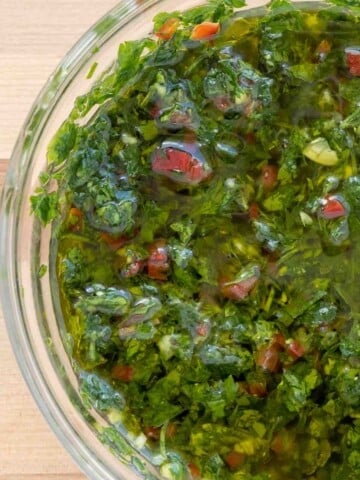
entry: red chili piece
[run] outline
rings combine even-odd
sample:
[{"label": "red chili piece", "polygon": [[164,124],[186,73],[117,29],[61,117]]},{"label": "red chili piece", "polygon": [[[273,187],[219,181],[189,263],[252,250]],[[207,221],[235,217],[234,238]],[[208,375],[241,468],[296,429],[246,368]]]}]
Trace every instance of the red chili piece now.
[{"label": "red chili piece", "polygon": [[170,40],[176,31],[180,22],[178,18],[173,17],[168,19],[164,23],[155,34],[157,37],[163,40]]},{"label": "red chili piece", "polygon": [[140,260],[136,260],[129,265],[124,268],[121,272],[122,276],[126,278],[134,277],[135,276],[143,270],[144,266],[145,266],[144,261]]},{"label": "red chili piece", "polygon": [[200,478],[200,471],[199,467],[195,464],[193,463],[189,463],[188,466],[188,468],[194,480]]},{"label": "red chili piece", "polygon": [[196,25],[193,29],[190,38],[192,40],[207,40],[211,39],[219,32],[220,28],[220,24],[216,22],[217,23],[205,21],[200,24]]},{"label": "red chili piece", "polygon": [[329,41],[325,39],[323,39],[319,44],[316,49],[315,54],[316,52],[316,60],[322,62],[330,52],[331,50],[331,45]]},{"label": "red chili piece", "polygon": [[272,345],[265,347],[261,348],[257,355],[256,364],[266,370],[272,373],[275,373],[279,371],[281,367],[279,352],[279,350],[276,346]]},{"label": "red chili piece", "polygon": [[150,247],[150,255],[147,262],[148,272],[149,277],[158,280],[167,280],[167,275],[170,265],[169,266],[168,255],[166,245],[164,241],[159,241]]},{"label": "red chili piece", "polygon": [[220,282],[220,286],[221,292],[225,297],[235,301],[239,301],[244,300],[255,286],[258,281],[258,276],[254,275],[252,277],[242,280],[236,283],[232,283],[224,281]]},{"label": "red chili piece", "polygon": [[259,216],[260,211],[259,207],[257,203],[253,202],[249,207],[248,214],[251,220],[256,220]]},{"label": "red chili piece", "polygon": [[205,337],[208,335],[210,328],[209,324],[205,323],[200,323],[196,328],[196,333],[200,336]]},{"label": "red chili piece", "polygon": [[101,238],[111,249],[115,251],[117,250],[126,244],[129,240],[130,239],[124,236],[116,237],[106,232],[102,232],[100,236],[101,236]]},{"label": "red chili piece", "polygon": [[113,378],[126,382],[130,382],[133,379],[134,375],[134,368],[128,365],[115,365],[112,370],[111,373]]},{"label": "red chili piece", "polygon": [[344,205],[339,198],[332,196],[331,196],[327,198],[326,197],[324,205],[321,207],[320,216],[326,219],[334,219],[348,215],[347,214],[347,210]]},{"label": "red chili piece", "polygon": [[267,395],[267,390],[266,383],[258,382],[250,382],[247,386],[247,390],[249,394],[255,396],[263,398]]},{"label": "red chili piece", "polygon": [[305,348],[304,347],[300,342],[296,340],[292,340],[287,347],[287,351],[290,356],[295,360],[304,356],[305,352]]},{"label": "red chili piece", "polygon": [[245,458],[244,454],[235,451],[231,451],[225,458],[225,461],[229,467],[229,468],[234,470],[239,468],[239,467],[243,465]]},{"label": "red chili piece", "polygon": [[161,112],[161,108],[159,104],[155,104],[151,107],[150,111],[150,115],[155,119],[158,118]]},{"label": "red chili piece", "polygon": [[271,345],[275,347],[279,350],[285,349],[286,345],[286,339],[284,335],[280,332],[279,332],[275,334],[274,335],[272,339],[271,344]]},{"label": "red chili piece", "polygon": [[211,172],[210,170],[205,170],[203,163],[188,152],[173,147],[169,147],[164,149],[159,149],[156,151],[152,161],[152,168],[154,172],[165,175],[174,180],[183,181],[181,182],[196,184],[207,178]]},{"label": "red chili piece", "polygon": [[233,103],[227,95],[220,95],[222,96],[217,96],[212,99],[213,103],[217,109],[218,109],[223,112],[226,112],[233,104]]},{"label": "red chili piece", "polygon": [[350,73],[355,76],[360,76],[360,47],[350,47],[346,49],[345,50],[347,63],[349,68]]},{"label": "red chili piece", "polygon": [[262,169],[261,178],[261,182],[263,186],[264,190],[268,191],[272,189],[273,189],[277,182],[278,176],[278,167],[274,165],[268,164],[269,165],[265,165]]},{"label": "red chili piece", "polygon": [[282,453],[282,452],[284,448],[284,443],[282,437],[278,433],[273,439],[272,444],[271,442],[270,448],[274,453],[278,454]]},{"label": "red chili piece", "polygon": [[249,132],[244,135],[244,138],[247,144],[252,145],[256,142],[256,137],[254,132]]},{"label": "red chili piece", "polygon": [[159,428],[151,426],[144,428],[144,434],[145,434],[147,438],[154,440],[159,440],[160,436],[160,428]]}]

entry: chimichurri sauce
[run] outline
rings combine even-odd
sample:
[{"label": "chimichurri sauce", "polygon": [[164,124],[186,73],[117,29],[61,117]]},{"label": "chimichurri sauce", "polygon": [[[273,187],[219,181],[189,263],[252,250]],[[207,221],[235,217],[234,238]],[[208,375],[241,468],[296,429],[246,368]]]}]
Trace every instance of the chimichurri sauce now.
[{"label": "chimichurri sauce", "polygon": [[[80,373],[82,396],[100,412],[118,420],[156,452],[172,452],[179,464],[162,467],[163,478],[287,480],[354,480],[360,478],[360,172],[360,12],[329,5],[321,10],[303,10],[281,0],[252,17],[233,16],[232,2],[228,0],[183,13],[160,14],[155,20],[155,36],[121,45],[116,68],[87,95],[81,97],[49,148],[50,168],[37,195],[32,200],[33,208],[44,223],[62,215],[57,231],[57,275],[74,364]],[[87,124],[80,126],[76,121],[98,103],[103,104]],[[58,181],[59,191],[48,194],[46,188],[50,178]]]}]

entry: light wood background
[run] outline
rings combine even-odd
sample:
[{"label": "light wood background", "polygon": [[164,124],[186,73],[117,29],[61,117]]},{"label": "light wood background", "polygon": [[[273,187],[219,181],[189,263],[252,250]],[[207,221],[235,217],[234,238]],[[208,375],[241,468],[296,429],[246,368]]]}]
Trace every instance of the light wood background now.
[{"label": "light wood background", "polygon": [[[5,170],[19,130],[32,103],[40,89],[63,56],[81,35],[100,17],[116,4],[118,0],[0,0],[0,189],[2,184]],[[54,435],[39,412],[21,376],[10,347],[1,313],[0,316],[0,480],[84,480],[84,477]]]}]

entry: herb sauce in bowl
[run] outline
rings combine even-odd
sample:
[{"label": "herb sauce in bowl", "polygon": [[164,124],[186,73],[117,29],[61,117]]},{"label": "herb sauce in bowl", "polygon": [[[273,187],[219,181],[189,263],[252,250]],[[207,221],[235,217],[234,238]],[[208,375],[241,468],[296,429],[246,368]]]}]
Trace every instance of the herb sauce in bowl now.
[{"label": "herb sauce in bowl", "polygon": [[[33,209],[44,223],[53,220],[61,209],[62,219],[56,230],[57,277],[67,330],[72,340],[71,352],[84,398],[102,414],[121,423],[153,450],[170,459],[160,468],[164,478],[283,480],[287,479],[350,480],[360,476],[360,329],[359,325],[360,193],[360,33],[358,12],[327,5],[316,9],[278,1],[250,16],[235,16],[232,1],[218,2],[184,12],[162,13],[155,18],[154,36],[121,45],[116,69],[77,104],[49,148],[50,177],[58,182],[59,190],[49,194],[44,186],[32,200]],[[99,103],[103,104],[86,124],[77,121]]]}]

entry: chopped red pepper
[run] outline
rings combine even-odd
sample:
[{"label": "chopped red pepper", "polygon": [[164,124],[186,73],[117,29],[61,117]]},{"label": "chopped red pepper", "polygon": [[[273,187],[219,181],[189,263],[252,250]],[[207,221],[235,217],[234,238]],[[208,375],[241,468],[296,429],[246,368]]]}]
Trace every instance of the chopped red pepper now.
[{"label": "chopped red pepper", "polygon": [[245,460],[245,455],[241,453],[235,451],[231,451],[225,458],[225,462],[226,462],[230,469],[235,470],[242,466]]},{"label": "chopped red pepper", "polygon": [[136,276],[136,275],[142,271],[145,265],[145,262],[141,260],[135,260],[124,268],[122,269],[121,274],[123,277],[128,278]]},{"label": "chopped red pepper", "polygon": [[316,52],[319,54],[326,54],[330,52],[331,50],[331,45],[329,41],[325,39],[323,39],[319,44],[316,49]]},{"label": "chopped red pepper", "polygon": [[322,205],[319,215],[326,219],[335,219],[341,217],[346,216],[348,212],[345,206],[339,198],[335,196],[330,196],[325,199],[324,205]]},{"label": "chopped red pepper", "polygon": [[269,190],[273,189],[277,182],[278,176],[278,167],[274,165],[268,164],[262,168],[261,178],[261,182],[263,186],[264,190],[269,191]]},{"label": "chopped red pepper", "polygon": [[284,448],[283,439],[280,434],[277,434],[273,439],[270,446],[271,449],[274,453],[279,454],[283,451]]},{"label": "chopped red pepper", "polygon": [[178,181],[192,184],[196,184],[207,178],[211,172],[210,168],[206,169],[204,163],[200,160],[196,158],[189,152],[173,147],[168,147],[166,148],[160,148],[155,151],[152,162],[152,168],[154,172],[161,174]]},{"label": "chopped red pepper", "polygon": [[150,112],[151,117],[155,119],[158,118],[161,112],[161,108],[159,104],[156,103],[151,107]]},{"label": "chopped red pepper", "polygon": [[181,21],[177,18],[174,17],[167,19],[164,23],[155,34],[157,37],[163,40],[169,40],[173,36],[177,29],[180,22]]},{"label": "chopped red pepper", "polygon": [[256,141],[256,137],[254,132],[249,132],[244,135],[244,140],[245,138],[246,143],[251,145],[255,143]]},{"label": "chopped red pepper", "polygon": [[152,440],[158,440],[160,439],[160,435],[161,429],[157,427],[149,426],[147,427],[145,427],[143,431],[147,438],[151,439]]},{"label": "chopped red pepper", "polygon": [[303,357],[306,351],[304,347],[300,342],[296,340],[292,340],[287,346],[287,352],[293,359],[297,359]]},{"label": "chopped red pepper", "polygon": [[233,104],[233,103],[227,95],[219,95],[221,96],[217,96],[212,99],[213,103],[217,109],[218,109],[223,112],[226,112]]},{"label": "chopped red pepper", "polygon": [[255,396],[263,398],[267,395],[267,387],[265,382],[255,382],[255,381],[247,384],[247,390],[249,394]]},{"label": "chopped red pepper", "polygon": [[248,214],[251,220],[256,220],[259,216],[260,211],[259,207],[257,203],[253,202],[254,203],[250,204],[248,211]]},{"label": "chopped red pepper", "polygon": [[[149,438],[153,440],[159,440],[160,438],[161,432],[161,428],[152,426],[148,426],[143,429],[145,435]],[[175,436],[177,429],[177,427],[175,423],[169,423],[166,429],[166,436],[169,440]]]},{"label": "chopped red pepper", "polygon": [[148,273],[149,277],[158,280],[166,280],[170,265],[169,265],[167,249],[165,241],[159,240],[150,247],[150,255],[148,259],[147,264]]},{"label": "chopped red pepper", "polygon": [[201,473],[199,467],[195,464],[191,462],[191,463],[188,464],[188,468],[194,480],[200,478]]},{"label": "chopped red pepper", "polygon": [[275,334],[274,335],[271,341],[271,345],[278,349],[279,351],[285,349],[286,345],[286,339],[284,335],[280,332],[279,332]]},{"label": "chopped red pepper", "polygon": [[102,232],[100,236],[103,241],[113,250],[117,250],[126,244],[126,243],[129,239],[127,237],[123,236],[114,236],[106,232]]},{"label": "chopped red pepper", "polygon": [[128,365],[115,365],[112,369],[111,373],[113,378],[126,382],[130,382],[133,379],[134,375],[134,368]]},{"label": "chopped red pepper", "polygon": [[199,323],[196,328],[196,332],[199,336],[206,337],[208,334],[210,330],[210,325],[207,323]]},{"label": "chopped red pepper", "polygon": [[276,372],[280,371],[281,365],[279,353],[279,350],[277,346],[272,345],[270,346],[262,347],[259,351],[256,360],[256,364],[266,370],[272,373],[276,373]]},{"label": "chopped red pepper", "polygon": [[316,58],[315,60],[322,62],[330,51],[331,51],[331,45],[329,41],[325,39],[323,39],[319,44],[315,50]]},{"label": "chopped red pepper", "polygon": [[246,298],[256,285],[258,281],[258,275],[254,275],[250,277],[235,283],[231,282],[221,281],[220,284],[220,289],[223,296],[232,300],[239,301],[243,300]]},{"label": "chopped red pepper", "polygon": [[220,28],[220,24],[216,22],[217,23],[205,21],[200,24],[196,25],[192,31],[190,38],[192,40],[207,40],[211,39],[219,32]]},{"label": "chopped red pepper", "polygon": [[295,440],[293,432],[286,430],[281,430],[280,432],[276,433],[270,445],[271,450],[276,454],[285,454],[290,453],[293,451]]},{"label": "chopped red pepper", "polygon": [[350,73],[355,76],[360,76],[360,47],[350,47],[345,49],[346,57]]}]

